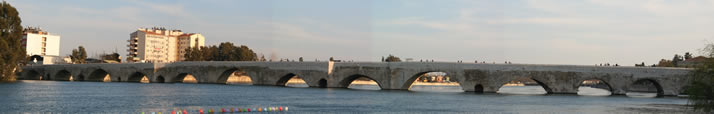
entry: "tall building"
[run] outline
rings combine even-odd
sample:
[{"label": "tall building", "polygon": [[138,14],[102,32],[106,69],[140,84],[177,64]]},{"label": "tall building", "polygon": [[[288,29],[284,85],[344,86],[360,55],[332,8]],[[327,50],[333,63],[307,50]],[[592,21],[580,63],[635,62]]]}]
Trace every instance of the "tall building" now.
[{"label": "tall building", "polygon": [[28,56],[32,57],[32,59],[37,61],[30,61],[31,63],[40,64],[53,64],[56,59],[61,59],[59,56],[60,40],[60,36],[56,35],[52,35],[48,32],[42,30],[38,27],[28,27],[23,30],[23,34],[22,45],[25,49]]},{"label": "tall building", "polygon": [[204,38],[201,34],[193,33],[185,33],[180,30],[169,30],[162,28],[155,27],[153,28],[140,28],[136,31],[130,34],[129,45],[126,45],[130,48],[126,51],[128,51],[127,60],[129,62],[150,62],[154,63],[169,62],[181,61],[185,59],[183,55],[185,54],[185,50],[189,48],[196,47],[204,46]]}]

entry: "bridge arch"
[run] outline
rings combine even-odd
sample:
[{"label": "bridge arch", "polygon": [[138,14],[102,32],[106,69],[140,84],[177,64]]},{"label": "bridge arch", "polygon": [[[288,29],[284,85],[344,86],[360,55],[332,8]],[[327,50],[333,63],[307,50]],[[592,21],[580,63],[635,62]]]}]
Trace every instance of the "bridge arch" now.
[{"label": "bridge arch", "polygon": [[542,81],[544,79],[539,79],[535,77],[523,77],[517,76],[519,77],[511,77],[507,79],[509,80],[503,80],[503,82],[500,82],[500,85],[498,89],[496,90],[500,91],[505,86],[511,82],[517,80],[521,80],[526,79],[531,80],[538,84],[539,86],[543,88],[543,89],[546,93],[544,94],[552,94],[553,92],[551,88],[547,84]]},{"label": "bridge arch", "polygon": [[193,81],[187,82],[185,82],[185,79],[189,77],[193,77],[195,79],[195,83],[201,82],[201,79],[194,75],[190,73],[181,73],[179,74],[169,81],[176,83],[194,83]]},{"label": "bridge arch", "polygon": [[[425,71],[416,73],[407,79],[401,87],[400,89],[409,90],[413,90],[412,88],[416,84],[424,84],[423,87],[417,88],[413,91],[423,91],[446,92],[464,92],[464,87],[462,86],[463,82],[460,82],[460,79],[455,75],[457,74],[453,72],[449,72],[442,70],[436,70],[432,71]],[[429,81],[427,82],[422,82],[416,83],[421,77],[423,81]],[[433,77],[430,79],[426,77]]]},{"label": "bridge arch", "polygon": [[[93,81],[101,82],[104,81],[112,81],[112,79],[110,73],[105,70],[101,69],[97,69],[93,71],[92,71],[89,76],[89,79],[86,80]],[[104,79],[108,77],[108,78],[110,79],[106,80]]]},{"label": "bridge arch", "polygon": [[42,74],[41,74],[38,72],[34,70],[28,70],[24,72],[23,75],[24,79],[29,80],[42,80],[43,78]]},{"label": "bridge arch", "polygon": [[356,80],[357,79],[362,78],[366,78],[372,80],[377,83],[377,86],[381,89],[383,88],[383,84],[379,81],[381,80],[376,80],[376,79],[369,76],[364,75],[360,74],[353,74],[343,79],[339,82],[339,86],[341,87],[348,88],[352,82]]},{"label": "bridge arch", "polygon": [[145,74],[141,72],[135,72],[131,74],[128,79],[127,82],[141,82],[143,78],[147,78],[148,80],[148,76]]},{"label": "bridge arch", "polygon": [[153,80],[155,81],[151,83],[165,83],[165,79],[164,76],[160,75],[158,76]]},{"label": "bridge arch", "polygon": [[79,74],[76,78],[73,78],[74,81],[85,81],[85,76],[83,74]]},{"label": "bridge arch", "polygon": [[71,72],[70,72],[67,70],[61,70],[57,72],[54,77],[54,80],[65,81],[69,81],[70,77],[72,76]]},{"label": "bridge arch", "polygon": [[318,85],[319,88],[327,88],[328,87],[328,83],[326,79],[323,78],[319,80]]},{"label": "bridge arch", "polygon": [[299,76],[294,73],[286,73],[288,74],[284,75],[281,77],[279,79],[276,83],[277,86],[287,86],[288,82],[289,81],[295,77],[300,77],[306,85],[308,81],[309,82],[306,78],[302,77]]},{"label": "bridge arch", "polygon": [[649,88],[645,87],[646,90],[642,90],[642,88],[637,88],[638,84],[651,84],[655,87],[656,95],[655,97],[660,97],[664,95],[664,91],[662,86],[660,84],[656,79],[646,78],[640,78],[642,79],[637,79],[630,84],[629,85],[627,89],[627,92],[649,92],[651,88]]},{"label": "bridge arch", "polygon": [[612,95],[614,90],[612,85],[606,81],[602,79],[598,78],[585,78],[577,81],[576,85],[577,89],[576,88],[577,92],[578,95],[591,96],[607,96]]},{"label": "bridge arch", "polygon": [[[235,75],[241,77],[242,76],[247,76],[250,80],[250,84],[255,84],[255,82],[254,82],[256,78],[254,76],[250,75],[248,75],[249,73],[243,69],[236,68],[233,68],[226,70],[222,73],[220,75],[216,81],[216,83],[224,84],[228,84],[229,80],[230,77]],[[234,74],[238,73],[240,75],[236,75]]]}]

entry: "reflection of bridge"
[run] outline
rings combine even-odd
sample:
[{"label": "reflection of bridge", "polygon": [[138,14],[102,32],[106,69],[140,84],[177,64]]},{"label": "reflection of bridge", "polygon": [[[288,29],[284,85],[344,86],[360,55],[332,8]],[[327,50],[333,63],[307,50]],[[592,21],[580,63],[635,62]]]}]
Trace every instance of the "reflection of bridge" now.
[{"label": "reflection of bridge", "polygon": [[674,68],[627,67],[608,67],[561,65],[532,65],[510,64],[475,64],[453,63],[428,63],[412,62],[390,63],[336,63],[332,64],[327,62],[180,62],[172,63],[98,64],[55,65],[33,66],[26,66],[21,77],[27,80],[32,79],[69,80],[71,76],[74,80],[101,81],[108,73],[112,81],[131,82],[139,82],[143,76],[147,76],[151,83],[180,82],[188,74],[192,75],[201,83],[225,83],[232,72],[242,71],[251,77],[254,85],[283,85],[293,76],[300,76],[311,87],[329,87],[346,88],[355,78],[364,77],[375,80],[382,89],[394,89],[405,90],[409,88],[414,80],[426,72],[444,72],[460,84],[465,91],[488,92],[496,92],[501,86],[510,81],[519,78],[530,78],[541,84],[548,93],[561,93],[576,94],[578,88],[584,80],[595,79],[601,80],[610,86],[612,94],[625,94],[633,83],[646,81],[654,83],[659,95],[678,95],[688,83],[687,73],[690,69]]}]

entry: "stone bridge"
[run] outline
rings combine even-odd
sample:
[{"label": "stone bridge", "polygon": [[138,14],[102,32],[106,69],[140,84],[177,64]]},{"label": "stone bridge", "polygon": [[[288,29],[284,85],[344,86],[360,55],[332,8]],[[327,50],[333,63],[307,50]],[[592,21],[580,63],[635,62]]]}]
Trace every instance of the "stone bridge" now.
[{"label": "stone bridge", "polygon": [[679,95],[689,83],[687,73],[692,69],[676,68],[636,67],[614,67],[592,66],[562,65],[501,64],[446,63],[432,62],[350,62],[346,63],[318,62],[221,62],[187,62],[165,63],[138,63],[116,64],[76,64],[29,66],[24,67],[20,79],[29,80],[48,80],[69,81],[71,76],[74,81],[103,81],[104,77],[108,74],[113,82],[139,82],[145,75],[151,83],[180,82],[189,74],[194,76],[199,83],[212,83],[225,84],[229,76],[236,71],[244,72],[251,78],[253,85],[274,85],[283,86],[292,76],[299,76],[311,87],[347,88],[352,81],[361,77],[372,79],[384,90],[408,90],[413,82],[421,75],[430,72],[444,72],[454,80],[458,82],[465,91],[482,92],[496,92],[502,86],[512,80],[520,78],[533,79],[549,93],[576,94],[583,81],[595,79],[603,81],[610,87],[610,91],[615,95],[625,94],[634,83],[647,81],[655,85],[658,95]]}]

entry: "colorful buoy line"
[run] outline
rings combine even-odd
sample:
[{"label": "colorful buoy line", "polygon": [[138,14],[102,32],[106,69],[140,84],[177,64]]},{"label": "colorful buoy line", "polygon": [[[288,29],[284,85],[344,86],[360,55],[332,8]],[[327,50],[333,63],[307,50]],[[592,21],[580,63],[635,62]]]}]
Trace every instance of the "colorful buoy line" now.
[{"label": "colorful buoy line", "polygon": [[208,108],[204,110],[203,108],[195,109],[191,110],[183,109],[176,109],[172,110],[168,113],[156,112],[141,112],[141,114],[191,114],[205,114],[226,113],[230,113],[251,112],[286,112],[290,109],[288,107],[284,107],[280,106],[281,107],[270,107],[250,108],[222,108],[214,110],[213,108]]}]

